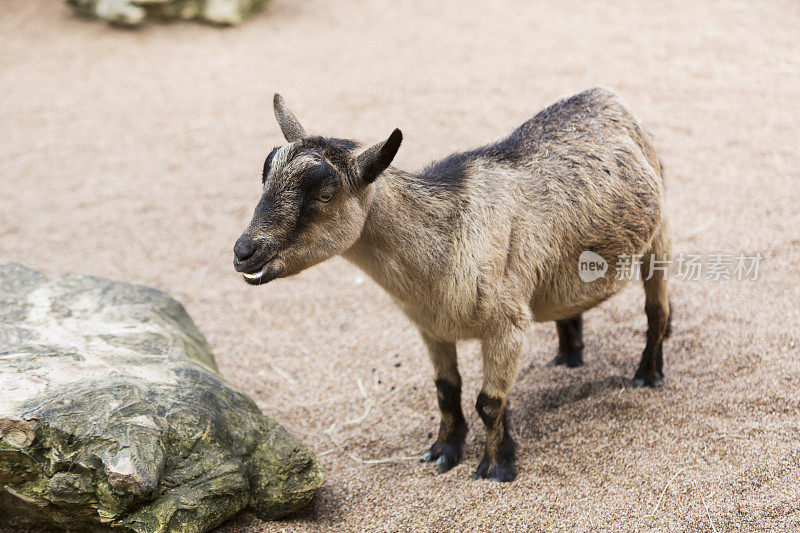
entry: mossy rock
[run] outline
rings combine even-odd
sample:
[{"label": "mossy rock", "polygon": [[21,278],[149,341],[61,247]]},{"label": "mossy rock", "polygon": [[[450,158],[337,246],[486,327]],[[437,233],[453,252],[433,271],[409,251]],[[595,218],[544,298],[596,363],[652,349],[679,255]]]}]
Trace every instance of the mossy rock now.
[{"label": "mossy rock", "polygon": [[148,20],[195,19],[219,25],[234,25],[239,24],[264,5],[267,0],[67,0],[78,15],[101,19],[116,25],[131,27],[139,26]]},{"label": "mossy rock", "polygon": [[168,531],[205,532],[246,508],[263,519],[275,519],[306,506],[323,480],[313,454],[282,427],[262,414],[255,403],[220,377],[207,342],[179,303],[155,289],[81,275],[47,276],[18,264],[0,262],[0,525],[57,527],[72,530],[154,532]]}]

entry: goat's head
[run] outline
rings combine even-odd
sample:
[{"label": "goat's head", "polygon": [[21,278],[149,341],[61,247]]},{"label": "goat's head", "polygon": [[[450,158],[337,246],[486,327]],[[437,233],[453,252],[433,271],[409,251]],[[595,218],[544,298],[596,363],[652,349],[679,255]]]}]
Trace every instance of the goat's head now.
[{"label": "goat's head", "polygon": [[274,111],[283,134],[289,144],[273,149],[265,160],[262,176],[263,190],[249,226],[234,245],[234,267],[250,285],[259,285],[280,277],[287,277],[345,251],[358,239],[368,212],[371,195],[371,184],[390,164],[403,140],[400,130],[395,129],[387,140],[360,152],[354,141],[308,135],[292,113],[286,107],[282,98],[276,94],[274,100]]}]

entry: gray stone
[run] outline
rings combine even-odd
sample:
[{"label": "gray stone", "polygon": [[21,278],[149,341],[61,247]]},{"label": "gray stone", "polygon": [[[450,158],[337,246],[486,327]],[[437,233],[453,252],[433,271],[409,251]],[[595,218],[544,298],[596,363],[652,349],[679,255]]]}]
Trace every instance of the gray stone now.
[{"label": "gray stone", "polygon": [[256,404],[220,377],[207,342],[179,303],[155,289],[81,275],[46,276],[16,263],[0,262],[0,524],[46,526],[81,530],[156,531],[208,531],[245,508],[263,519],[273,519],[303,508],[321,485],[322,477],[313,454],[276,423],[262,415]]},{"label": "gray stone", "polygon": [[139,26],[149,19],[165,20],[174,19],[197,19],[215,24],[226,25],[235,25],[240,23],[264,5],[267,0],[67,0],[78,15],[102,19],[113,24],[131,27]]}]

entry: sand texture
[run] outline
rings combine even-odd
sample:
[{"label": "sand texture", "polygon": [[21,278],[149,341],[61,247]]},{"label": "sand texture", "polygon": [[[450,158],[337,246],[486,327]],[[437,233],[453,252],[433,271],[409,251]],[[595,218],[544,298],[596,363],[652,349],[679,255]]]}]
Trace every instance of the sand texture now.
[{"label": "sand texture", "polygon": [[[140,31],[125,31],[73,17],[66,5],[54,0],[3,0],[0,33],[0,257],[48,272],[80,272],[159,287],[183,303],[210,343],[222,373],[318,455],[326,481],[305,514],[271,525],[246,514],[220,528],[223,532],[344,530],[351,531],[567,530],[790,531],[800,528],[800,98],[800,5],[796,2],[682,1],[660,6],[634,1],[461,2],[276,0],[238,29],[224,29],[188,23],[152,24]],[[511,402],[520,476],[511,486],[470,480],[482,450],[483,429],[473,407],[480,384],[480,355],[475,342],[459,347],[469,428],[464,463],[443,476],[411,459],[370,464],[363,461],[416,456],[429,447],[439,422],[431,369],[418,334],[382,290],[341,258],[254,290],[232,268],[232,245],[247,223],[259,196],[262,160],[282,139],[271,112],[272,93],[280,91],[308,131],[378,142],[399,126],[406,137],[395,165],[413,170],[454,150],[484,143],[505,134],[556,98],[599,84],[615,88],[654,136],[664,159],[675,252],[763,254],[759,281],[673,281],[674,333],[665,345],[666,383],[662,390],[634,390],[629,384],[645,342],[644,293],[635,285],[585,315],[586,367],[548,369],[557,344],[554,324],[532,325]]]}]

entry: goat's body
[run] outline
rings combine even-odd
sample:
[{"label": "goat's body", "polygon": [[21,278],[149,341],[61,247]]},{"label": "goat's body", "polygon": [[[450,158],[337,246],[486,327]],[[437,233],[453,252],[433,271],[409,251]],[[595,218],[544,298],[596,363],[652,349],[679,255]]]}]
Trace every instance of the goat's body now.
[{"label": "goat's body", "polygon": [[[486,428],[485,452],[474,476],[502,481],[515,479],[514,448],[507,417],[507,395],[513,383],[529,320],[556,321],[560,351],[553,364],[582,365],[582,313],[619,291],[630,271],[618,276],[620,261],[640,254],[648,323],[647,343],[634,379],[635,386],[662,384],[662,345],[670,315],[665,271],[652,268],[670,252],[659,160],[649,138],[633,116],[610,90],[592,89],[553,104],[501,140],[487,146],[451,155],[414,175],[389,167],[401,143],[403,133],[396,129],[387,140],[356,154],[357,144],[346,140],[309,136],[278,95],[274,101],[276,116],[289,145],[274,150],[264,163],[262,196],[250,225],[234,247],[236,267],[251,285],[295,273],[338,253],[355,263],[385,288],[420,331],[433,364],[441,417],[438,439],[423,457],[444,472],[460,461],[468,427],[461,411],[461,379],[457,366],[456,340],[478,337],[482,344],[484,377],[476,408]],[[605,260],[609,269],[595,280],[582,281],[578,262],[583,252],[593,252]]]},{"label": "goat's body", "polygon": [[[623,281],[614,276],[618,256],[645,253],[655,235],[663,229],[663,192],[657,156],[646,133],[613,93],[603,89],[593,89],[551,105],[501,141],[477,149],[452,155],[413,175],[390,168],[376,184],[372,206],[360,240],[345,255],[383,286],[417,325],[433,337],[447,341],[481,337],[510,321],[520,326],[528,320],[547,321],[568,318],[585,311],[619,291]],[[584,250],[594,251],[609,263],[609,273],[587,284],[578,277],[578,258]]]}]

